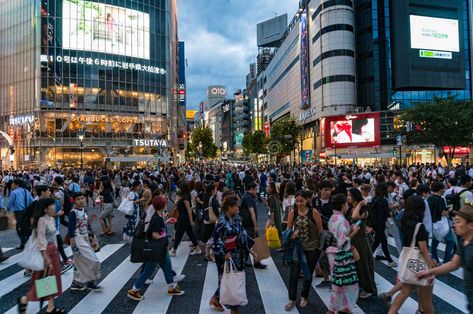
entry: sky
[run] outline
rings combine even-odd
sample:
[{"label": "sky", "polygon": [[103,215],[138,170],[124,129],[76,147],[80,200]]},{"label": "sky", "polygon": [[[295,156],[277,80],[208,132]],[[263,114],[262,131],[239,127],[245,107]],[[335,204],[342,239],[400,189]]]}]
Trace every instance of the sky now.
[{"label": "sky", "polygon": [[249,71],[249,64],[256,62],[257,49],[256,42],[256,24],[263,21],[282,14],[288,13],[288,23],[292,19],[298,8],[299,0],[178,0],[179,41],[185,41],[185,52],[188,63],[186,70],[187,109],[197,109],[200,102],[207,98],[206,92],[208,86],[217,84],[226,86],[230,97],[235,90],[245,88],[246,75]]}]

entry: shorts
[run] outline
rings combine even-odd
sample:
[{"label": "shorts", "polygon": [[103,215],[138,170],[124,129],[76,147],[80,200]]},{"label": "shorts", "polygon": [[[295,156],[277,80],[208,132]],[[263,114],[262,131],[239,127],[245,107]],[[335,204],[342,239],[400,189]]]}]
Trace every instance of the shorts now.
[{"label": "shorts", "polygon": [[112,218],[113,216],[113,204],[111,203],[105,203],[103,206],[103,210],[100,216],[101,219],[105,219]]}]

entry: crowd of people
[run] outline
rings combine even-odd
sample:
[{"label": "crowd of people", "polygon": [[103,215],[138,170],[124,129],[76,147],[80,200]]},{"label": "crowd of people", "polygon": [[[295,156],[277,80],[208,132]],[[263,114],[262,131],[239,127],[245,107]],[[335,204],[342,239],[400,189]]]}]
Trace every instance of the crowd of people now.
[{"label": "crowd of people", "polygon": [[[202,255],[207,262],[215,262],[219,285],[208,304],[216,311],[223,311],[225,307],[238,314],[240,305],[220,303],[220,285],[225,265],[230,260],[239,272],[248,267],[267,269],[254,247],[254,239],[263,234],[262,225],[275,227],[282,245],[273,255],[280,255],[290,268],[286,312],[296,307],[299,278],[303,280],[298,307],[308,307],[313,276],[324,278],[315,289],[330,289],[328,313],[353,313],[358,299],[379,298],[389,307],[389,313],[397,313],[406,299],[417,289],[419,313],[434,313],[432,297],[435,277],[463,267],[468,310],[473,314],[473,196],[472,187],[473,167],[466,166],[448,167],[433,164],[404,166],[359,167],[355,166],[250,164],[238,166],[222,163],[190,163],[174,166],[164,166],[157,170],[132,170],[62,171],[58,170],[5,172],[1,178],[4,209],[15,214],[20,251],[33,239],[44,260],[44,271],[25,270],[25,275],[32,276],[32,284],[29,293],[18,300],[19,312],[26,313],[27,301],[38,300],[34,282],[42,278],[45,271],[57,277],[58,293],[48,296],[47,313],[65,313],[54,306],[54,299],[61,296],[61,274],[74,266],[72,291],[100,291],[100,263],[95,253],[100,245],[97,238],[115,235],[118,227],[113,219],[116,211],[127,201],[132,206],[121,232],[123,240],[133,246],[139,233],[151,241],[168,244],[163,239],[173,239],[169,250],[162,251],[160,259],[144,261],[139,276],[126,295],[137,302],[143,299],[140,291],[145,284],[149,284],[158,265],[163,270],[170,297],[184,295],[179,285],[186,275],[176,273],[172,267],[172,258],[177,255],[185,233],[191,242],[190,255]],[[385,260],[389,267],[400,267],[392,258],[388,244],[388,237],[393,238],[400,257],[407,246],[419,249],[426,268],[416,273],[419,283],[406,280],[400,273],[392,291],[377,291],[374,268],[375,260]],[[94,220],[89,211],[100,207],[99,221],[101,233],[95,235],[91,226]],[[439,258],[438,247],[441,242],[446,243],[443,259]],[[71,245],[73,256],[66,256],[64,245]],[[265,216],[257,210],[266,207]],[[0,248],[0,261],[6,260]]]}]

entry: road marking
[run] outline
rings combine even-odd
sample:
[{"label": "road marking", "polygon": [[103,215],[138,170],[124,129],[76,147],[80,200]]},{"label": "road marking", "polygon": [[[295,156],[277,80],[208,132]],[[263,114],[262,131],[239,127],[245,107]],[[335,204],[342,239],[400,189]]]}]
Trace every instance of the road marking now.
[{"label": "road marking", "polygon": [[[153,280],[153,283],[149,286],[144,295],[145,299],[139,302],[133,313],[139,314],[142,313],[161,313],[165,314],[171,302],[172,297],[167,295],[167,286],[162,269],[159,269]],[[186,263],[190,252],[189,242],[182,242],[180,246],[176,257],[171,257],[172,266],[174,271],[180,275]],[[183,297],[185,298],[185,293]]]},{"label": "road marking", "polygon": [[[201,302],[199,312],[199,314],[211,314],[216,312],[210,307],[209,302],[211,298],[214,294],[217,288],[218,284],[218,273],[216,263],[208,262],[207,265],[203,291],[201,298]],[[225,308],[225,312],[227,313],[231,312]]]},{"label": "road marking", "polygon": [[[313,278],[312,285],[312,286],[321,299],[324,303],[328,310],[330,303],[331,288],[325,288],[319,289],[321,288],[316,288],[316,285],[320,283],[323,279],[324,278]],[[352,313],[355,314],[362,314],[365,312],[357,305],[356,305]]]},{"label": "road marking", "polygon": [[[418,308],[418,304],[415,300],[410,297],[408,297],[398,312],[400,314],[411,314],[416,312]],[[375,281],[377,285],[378,289],[378,293],[384,293],[389,291],[395,286],[392,284],[383,277],[377,273],[375,273]],[[393,295],[392,300],[394,300],[395,296],[394,297]]]},{"label": "road marking", "polygon": [[[0,271],[13,265],[19,262],[19,261],[21,257],[21,252],[16,253],[18,254],[13,255],[10,257],[4,262],[0,264]],[[3,250],[3,253],[7,252],[7,250]]]}]

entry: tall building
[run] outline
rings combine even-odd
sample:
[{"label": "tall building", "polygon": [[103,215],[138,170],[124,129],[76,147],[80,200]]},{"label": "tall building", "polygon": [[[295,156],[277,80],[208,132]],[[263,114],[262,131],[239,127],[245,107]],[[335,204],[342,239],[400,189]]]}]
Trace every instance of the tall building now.
[{"label": "tall building", "polygon": [[[14,167],[78,167],[82,158],[84,166],[102,166],[107,162],[149,162],[157,148],[167,146],[176,147],[177,105],[176,91],[178,86],[177,8],[175,0],[154,2],[139,0],[108,1],[60,0],[3,0],[0,15],[0,121],[1,128],[12,140],[15,148]],[[6,144],[2,143],[2,160],[6,155]]]},{"label": "tall building", "polygon": [[234,100],[232,116],[233,140],[232,147],[237,150],[242,150],[242,142],[244,137],[250,130],[251,125],[250,116],[250,105],[248,96],[248,92],[245,90],[237,90],[234,94]]}]

